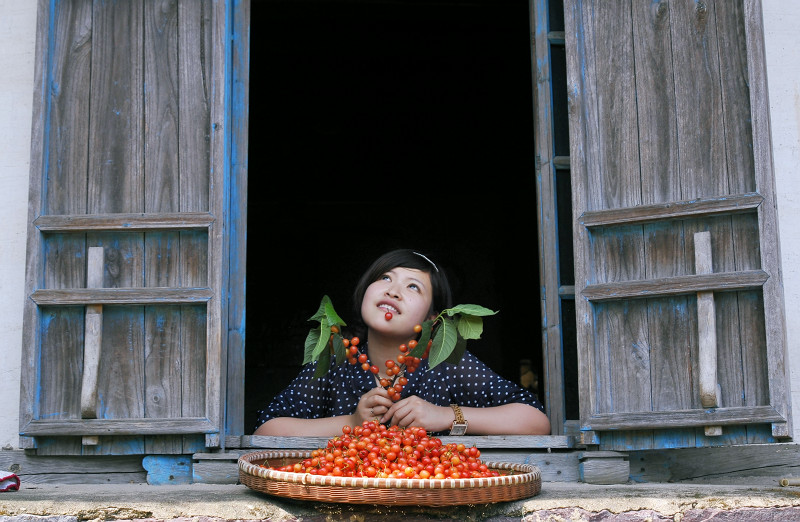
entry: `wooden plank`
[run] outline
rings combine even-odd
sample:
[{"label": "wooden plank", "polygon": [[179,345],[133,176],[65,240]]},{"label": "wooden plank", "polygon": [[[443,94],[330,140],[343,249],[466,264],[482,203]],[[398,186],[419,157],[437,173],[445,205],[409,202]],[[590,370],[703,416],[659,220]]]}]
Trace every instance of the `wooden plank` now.
[{"label": "wooden plank", "polygon": [[[212,214],[221,216],[227,214],[230,180],[225,175],[229,170],[229,156],[227,148],[230,131],[226,128],[230,107],[226,104],[231,78],[226,75],[230,49],[228,44],[231,40],[229,13],[229,6],[222,2],[214,2],[203,6],[208,8],[206,12],[212,22],[204,24],[208,31],[208,42],[213,44],[206,47],[209,78],[214,78],[208,90],[211,130],[210,141],[204,149],[209,151],[210,165],[207,172],[213,177],[209,179],[208,208]],[[205,416],[221,428],[225,417],[225,390],[223,385],[226,381],[227,359],[223,338],[227,330],[227,316],[221,312],[228,295],[228,276],[230,272],[226,227],[219,226],[210,228],[208,250],[208,285],[215,290],[215,294],[207,303],[207,371],[205,385]],[[224,441],[215,433],[206,436],[206,446],[217,447]]]},{"label": "wooden plank", "polygon": [[216,221],[215,217],[206,212],[195,212],[169,213],[164,212],[160,213],[130,213],[96,214],[46,215],[38,216],[33,222],[35,227],[41,232],[71,232],[105,230],[117,230],[121,231],[142,230],[179,229],[183,230],[202,229],[207,229]]},{"label": "wooden plank", "polygon": [[[178,17],[180,21],[180,29],[178,33],[178,57],[177,80],[179,96],[178,101],[178,134],[180,138],[180,146],[177,151],[180,168],[178,174],[180,187],[179,206],[182,212],[198,212],[222,209],[211,208],[212,187],[222,188],[222,184],[217,185],[221,178],[212,181],[211,174],[216,172],[212,163],[213,146],[219,141],[212,141],[212,112],[222,100],[214,97],[226,91],[228,86],[217,85],[223,80],[223,68],[220,54],[226,47],[227,40],[216,31],[225,26],[225,17],[210,0],[178,0]],[[215,114],[214,127],[218,127],[226,119],[220,114]]]},{"label": "wooden plank", "polygon": [[[587,226],[600,225],[644,224],[644,272],[647,278],[672,277],[685,274],[684,239],[681,227],[662,222],[675,210],[673,202],[683,203],[682,211],[697,210],[697,202],[682,202],[678,174],[675,113],[674,76],[672,71],[671,38],[668,3],[664,1],[645,3],[633,1],[631,5],[635,59],[636,107],[640,145],[639,152],[639,167],[641,171],[642,205],[589,213]],[[691,407],[692,372],[685,369],[692,368],[692,339],[688,332],[687,298],[682,295],[645,301],[647,331],[643,333],[648,351],[649,404],[642,404],[642,410],[661,411]],[[622,448],[693,444],[693,431],[673,432],[667,442],[663,433],[644,430],[635,432],[625,438],[613,435],[614,444]],[[612,462],[603,459],[580,463],[584,480],[596,483],[624,482],[628,480],[628,461],[616,458]]]},{"label": "wooden plank", "polygon": [[745,193],[716,197],[705,197],[688,200],[672,200],[664,203],[646,204],[630,207],[590,211],[586,211],[578,217],[579,223],[588,228],[623,225],[638,223],[645,223],[667,219],[682,219],[707,216],[722,215],[752,211],[760,206],[764,200],[763,196],[757,193]]},{"label": "wooden plank", "polygon": [[[247,410],[245,396],[246,352],[245,346],[246,328],[246,277],[248,204],[248,164],[250,88],[250,47],[249,38],[251,23],[251,2],[240,2],[233,11],[232,65],[233,77],[231,84],[232,115],[231,184],[231,211],[228,216],[230,266],[227,305],[228,328],[227,349],[228,356],[226,398],[225,433],[236,435],[245,434],[245,414]],[[189,2],[193,7],[198,2]]]},{"label": "wooden plank", "polygon": [[[181,311],[178,307],[158,306],[148,306],[145,310],[145,340],[144,363],[145,386],[144,391],[144,418],[180,418],[182,414],[182,391],[183,367],[181,339]],[[182,445],[179,438],[171,437],[149,438],[145,442],[145,452],[151,454],[169,454],[182,453]]]},{"label": "wooden plank", "polygon": [[800,445],[773,443],[771,444],[741,445],[714,447],[689,448],[678,450],[640,451],[630,452],[629,458],[637,464],[631,468],[631,477],[637,482],[663,482],[702,481],[707,483],[724,484],[747,479],[748,483],[754,483],[753,477],[773,478],[800,475]]},{"label": "wooden plank", "polygon": [[188,484],[192,483],[192,459],[187,455],[148,455],[143,458],[142,465],[147,471],[147,483],[151,485],[159,485]]},{"label": "wooden plank", "polygon": [[534,142],[536,149],[536,162],[537,206],[541,216],[549,217],[536,220],[538,228],[539,278],[544,291],[540,293],[540,306],[542,314],[542,354],[545,390],[543,400],[551,426],[551,434],[562,434],[566,413],[563,376],[563,335],[559,294],[558,234],[556,219],[556,166],[552,159],[554,149],[553,127],[551,55],[547,29],[549,16],[546,1],[535,1],[531,10],[535,59],[534,63],[535,93],[535,115]]},{"label": "wooden plank", "polygon": [[670,277],[650,280],[628,281],[621,281],[603,284],[587,285],[582,292],[583,297],[591,301],[603,301],[633,298],[639,298],[669,296],[688,294],[704,291],[717,291],[719,292],[759,288],[770,278],[763,270],[749,270],[746,271]]},{"label": "wooden plank", "polygon": [[192,482],[197,483],[228,484],[235,484],[239,482],[238,463],[238,457],[248,452],[226,452],[216,453],[196,453],[193,455],[192,470]]},{"label": "wooden plank", "polygon": [[[579,479],[578,468],[578,459],[581,452],[573,451],[547,452],[532,452],[524,450],[500,449],[481,449],[481,461],[486,462],[506,462],[518,464],[531,464],[539,468],[543,482],[575,482]],[[221,484],[238,482],[238,457],[252,450],[239,450],[239,451],[220,453],[196,453],[192,456],[193,460],[193,481],[197,483],[217,483]]]},{"label": "wooden plank", "polygon": [[[42,311],[41,352],[39,386],[39,394],[34,418],[46,418],[56,422],[63,420],[80,418],[80,398],[81,380],[80,369],[82,365],[83,349],[83,331],[84,313],[82,308],[48,308]],[[55,443],[66,454],[80,453],[80,440],[63,440]],[[31,420],[26,425],[20,426],[22,431],[35,420]]]},{"label": "wooden plank", "polygon": [[[182,416],[181,400],[183,369],[181,338],[181,312],[179,306],[145,306],[144,325],[145,330],[144,341],[144,417],[165,418]],[[177,230],[146,234],[144,247],[145,263],[144,283],[146,287],[174,287],[180,285],[180,234]],[[149,437],[145,439],[145,451],[150,454],[169,454],[182,453],[182,445],[180,437]]]},{"label": "wooden plank", "polygon": [[634,64],[633,23],[629,0],[623,9],[619,2],[586,1],[590,5],[586,25],[592,24],[596,44],[591,50],[597,73],[592,77],[597,95],[596,115],[598,130],[599,162],[588,171],[587,187],[592,193],[588,208],[580,210],[593,210],[634,206],[643,204],[639,163],[640,146],[638,134],[636,76],[630,72],[637,70]]},{"label": "wooden plank", "polygon": [[39,306],[83,305],[92,304],[120,305],[175,304],[184,304],[203,303],[208,301],[215,295],[210,288],[140,288],[67,289],[37,290],[31,295],[31,299]]},{"label": "wooden plank", "polygon": [[622,484],[629,481],[630,465],[627,454],[610,451],[590,451],[579,453],[579,481],[594,484]]},{"label": "wooden plank", "polygon": [[[633,1],[631,5],[633,20],[633,32],[635,59],[635,78],[637,98],[636,108],[640,146],[639,150],[640,160],[643,205],[635,208],[612,209],[594,217],[607,219],[613,215],[619,223],[627,221],[642,222],[647,213],[651,213],[653,219],[662,219],[671,215],[664,213],[675,206],[672,202],[681,199],[677,159],[675,90],[671,50],[672,40],[670,29],[668,1],[659,1],[648,3]],[[693,205],[697,202],[684,202],[683,211],[687,210],[686,203]]]},{"label": "wooden plank", "polygon": [[[38,403],[35,418],[62,419],[76,419],[81,417],[81,394],[86,318],[83,308],[48,307],[41,309],[40,355],[38,359]],[[83,287],[88,277],[85,260],[86,240],[84,236],[62,235],[47,239],[44,278],[44,287],[49,288]],[[82,440],[62,438],[47,442],[50,450],[66,454],[80,454]]]},{"label": "wooden plank", "polygon": [[[142,306],[110,306],[104,306],[102,357],[100,359],[98,387],[98,408],[97,415],[99,419],[109,419],[142,418],[144,411],[144,312]],[[112,231],[98,231],[87,234],[87,244],[91,246],[103,246],[105,253],[105,267],[102,286],[106,288],[136,288],[144,286],[144,232],[121,234]],[[106,437],[96,445],[84,446],[84,454],[96,455],[138,453],[144,453],[144,438],[136,435],[117,437]],[[106,434],[96,433],[97,437]]]},{"label": "wooden plank", "polygon": [[[558,436],[550,435],[534,436],[512,435],[494,435],[488,436],[468,435],[461,437],[451,437],[447,436],[439,437],[444,444],[452,442],[474,445],[482,449],[503,448],[508,449],[512,448],[569,449],[575,446],[574,436]],[[240,437],[231,437],[227,442],[228,447],[239,447],[273,449],[314,449],[323,447],[327,444],[328,438],[322,437],[283,437],[247,435]]]},{"label": "wooden plank", "polygon": [[197,418],[184,417],[180,418],[167,418],[163,419],[151,418],[90,419],[34,420],[25,426],[24,435],[29,436],[45,435],[64,436],[73,436],[98,434],[102,435],[179,434],[204,433],[215,433],[218,429],[205,418]]},{"label": "wooden plank", "polygon": [[[547,31],[547,41],[552,44],[557,45],[563,45],[565,42],[565,36],[564,31]],[[546,27],[546,25],[542,25],[542,27]]]},{"label": "wooden plank", "polygon": [[678,410],[663,412],[628,412],[623,415],[609,414],[594,414],[583,422],[582,429],[587,430],[615,430],[638,429],[661,427],[666,429],[687,426],[728,425],[750,423],[766,423],[779,421],[783,418],[775,409],[769,406],[759,406],[755,407],[724,407],[706,410]]},{"label": "wooden plank", "polygon": [[[42,286],[42,275],[44,271],[44,240],[32,224],[41,211],[46,191],[44,183],[50,150],[45,145],[53,127],[49,123],[50,105],[47,100],[53,93],[50,74],[52,56],[50,51],[73,49],[67,45],[51,45],[51,27],[59,27],[53,16],[53,4],[45,0],[38,0],[36,29],[34,70],[29,191],[29,200],[27,218],[27,229],[25,279],[25,295]],[[40,351],[39,325],[40,313],[38,307],[29,299],[24,299],[23,318],[21,354],[19,428],[23,427],[34,418],[38,397],[38,373],[34,370]],[[35,446],[34,439],[20,436],[18,443],[20,448],[31,448]],[[77,107],[79,100],[70,107]],[[69,6],[78,6],[77,1]]]},{"label": "wooden plank", "polygon": [[[719,406],[718,394],[720,389],[717,380],[717,357],[716,318],[713,292],[703,291],[697,294],[699,353],[698,365],[700,374],[700,402],[703,408],[714,408]],[[712,261],[710,231],[694,233],[694,246],[697,274],[707,274],[713,272]]]},{"label": "wooden plank", "polygon": [[162,3],[144,3],[143,8],[143,77],[146,94],[144,98],[143,114],[145,123],[143,137],[147,181],[144,186],[144,208],[149,212],[180,212],[180,168],[179,153],[180,147],[179,118],[180,88],[178,80],[180,65],[178,49],[179,28],[178,17],[178,6],[176,2]]},{"label": "wooden plank", "polygon": [[[207,312],[204,306],[194,305],[196,306],[182,306],[181,311],[181,356],[184,363],[181,385],[181,401],[182,417],[200,417],[205,416],[207,409],[206,381],[207,377],[206,369],[208,364],[207,343]],[[193,438],[184,441],[184,452],[193,448],[195,443]]]},{"label": "wooden plank", "polygon": [[[98,373],[102,340],[103,318],[103,310],[102,305],[87,305],[85,315],[84,350],[81,395],[81,418],[97,418]],[[87,288],[96,288],[102,286],[104,263],[104,252],[102,247],[92,247],[88,249],[87,270]]]},{"label": "wooden plank", "polygon": [[[181,404],[182,416],[203,417],[207,413],[206,396],[207,369],[209,365],[208,352],[207,324],[208,314],[205,304],[181,306],[181,326],[180,335],[181,359],[183,363],[181,382]],[[183,284],[195,287],[208,285],[208,234],[201,232],[182,231],[180,235],[180,256],[182,268],[181,275]],[[184,453],[198,449],[196,436],[184,436],[183,447]]]},{"label": "wooden plank", "polygon": [[37,147],[48,147],[42,153],[47,160],[44,168],[32,170],[32,178],[38,182],[45,175],[44,199],[32,199],[31,202],[37,213],[80,214],[87,211],[87,173],[89,162],[89,149],[87,145],[90,127],[91,89],[92,72],[91,63],[94,35],[92,25],[92,0],[77,0],[57,7],[51,11],[49,5],[45,10],[41,4],[38,12],[46,25],[52,16],[52,33],[39,32],[40,50],[46,52],[36,55],[44,58],[40,61],[46,67],[41,73],[40,81],[46,85],[43,95],[46,99],[38,102],[46,113],[41,121],[46,123],[46,135],[39,141],[34,137],[33,144]]},{"label": "wooden plank", "polygon": [[90,155],[88,165],[88,214],[144,212],[145,167],[144,162],[144,139],[143,44],[143,4],[138,2],[130,3],[116,3],[94,2],[92,17],[92,34],[91,115],[89,121],[88,150]]},{"label": "wooden plank", "polygon": [[0,469],[12,471],[20,477],[23,484],[29,485],[46,484],[77,484],[110,483],[122,484],[129,483],[144,483],[147,477],[141,463],[142,455],[97,457],[77,456],[61,456],[55,457],[34,455],[20,450],[2,450],[0,454]]},{"label": "wooden plank", "polygon": [[[590,267],[594,264],[590,258],[587,229],[578,220],[584,211],[603,208],[593,203],[597,200],[590,192],[593,186],[588,179],[590,170],[600,163],[600,141],[598,137],[597,106],[597,91],[594,87],[594,79],[597,74],[596,63],[590,53],[599,46],[595,36],[590,2],[577,1],[565,4],[565,39],[567,63],[567,88],[570,98],[569,123],[570,133],[570,166],[572,195],[574,256],[576,292],[582,290],[585,283],[591,281]],[[575,299],[578,360],[580,418],[584,419],[593,413],[599,386],[594,377],[598,371],[598,365],[593,357],[593,331],[594,325],[592,305],[587,299]]]},{"label": "wooden plank", "polygon": [[760,206],[758,220],[760,243],[760,266],[772,276],[764,286],[763,296],[767,353],[770,403],[783,414],[786,421],[773,425],[774,436],[791,437],[792,427],[789,383],[791,382],[787,360],[786,322],[778,231],[778,224],[770,118],[770,111],[766,70],[767,64],[762,13],[762,0],[748,0],[743,2],[747,57],[747,69],[751,111],[750,116],[753,138],[752,142],[756,185],[768,204]]}]

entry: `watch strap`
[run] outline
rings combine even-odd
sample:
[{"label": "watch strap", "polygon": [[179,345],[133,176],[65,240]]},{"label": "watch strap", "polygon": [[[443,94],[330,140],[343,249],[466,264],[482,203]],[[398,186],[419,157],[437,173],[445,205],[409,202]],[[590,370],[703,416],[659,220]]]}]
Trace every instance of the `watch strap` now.
[{"label": "watch strap", "polygon": [[452,404],[450,405],[455,414],[455,418],[451,428],[450,435],[462,435],[466,434],[468,423],[465,418],[461,409],[457,404]]}]

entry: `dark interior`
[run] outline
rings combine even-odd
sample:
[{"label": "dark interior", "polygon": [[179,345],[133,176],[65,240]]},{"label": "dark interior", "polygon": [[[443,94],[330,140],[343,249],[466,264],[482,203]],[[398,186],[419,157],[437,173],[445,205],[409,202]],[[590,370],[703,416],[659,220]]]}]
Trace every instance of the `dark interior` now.
[{"label": "dark interior", "polygon": [[[328,294],[345,322],[351,315],[350,292],[371,260],[391,248],[410,247],[424,252],[449,272],[457,303],[475,303],[500,311],[486,320],[483,338],[468,347],[499,374],[519,382],[521,361],[529,360],[536,375],[541,376],[541,351],[530,35],[527,0],[429,1],[350,1],[252,0],[249,139],[245,433],[252,432],[258,411],[297,374],[302,360],[303,342],[322,296]],[[543,380],[539,378],[535,390],[542,398]]]}]

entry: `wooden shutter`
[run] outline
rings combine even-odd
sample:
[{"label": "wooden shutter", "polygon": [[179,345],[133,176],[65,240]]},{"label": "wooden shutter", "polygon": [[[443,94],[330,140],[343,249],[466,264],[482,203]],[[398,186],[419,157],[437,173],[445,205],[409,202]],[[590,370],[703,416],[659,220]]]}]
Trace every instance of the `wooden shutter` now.
[{"label": "wooden shutter", "polygon": [[67,0],[39,3],[36,84],[34,118],[20,432],[22,447],[36,447],[40,453],[187,453],[220,443],[224,383],[223,319],[222,315],[225,196],[225,2],[208,0],[121,2]]},{"label": "wooden shutter", "polygon": [[783,305],[769,130],[760,0],[684,0],[638,1],[570,0],[565,3],[576,269],[576,301],[580,371],[581,428],[588,442],[610,448],[674,447],[770,440],[790,434]]}]

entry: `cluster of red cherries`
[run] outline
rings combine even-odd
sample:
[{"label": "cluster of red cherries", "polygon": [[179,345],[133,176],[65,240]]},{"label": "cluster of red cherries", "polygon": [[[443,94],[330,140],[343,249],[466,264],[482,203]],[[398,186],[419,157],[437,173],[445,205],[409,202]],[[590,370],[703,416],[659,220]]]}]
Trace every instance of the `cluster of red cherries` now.
[{"label": "cluster of red cherries", "polygon": [[441,479],[482,478],[499,476],[500,472],[489,467],[480,460],[480,450],[476,447],[453,443],[443,444],[440,438],[429,436],[425,428],[389,426],[374,421],[364,421],[359,427],[343,426],[342,435],[329,439],[325,448],[312,451],[310,456],[296,463],[274,467],[262,464],[264,468],[287,472],[350,477],[367,477],[413,479]]},{"label": "cluster of red cherries", "polygon": [[[379,384],[386,389],[391,400],[398,401],[401,397],[401,393],[407,382],[404,372],[413,373],[417,368],[422,360],[428,357],[433,340],[429,340],[425,350],[421,357],[412,356],[408,353],[417,347],[418,341],[413,339],[399,346],[399,353],[395,360],[387,360],[385,373],[388,378],[379,378]],[[381,370],[375,365],[371,364],[366,353],[360,353],[358,347],[360,340],[357,336],[349,339],[344,338],[343,343],[347,351],[347,361],[354,366],[360,364],[362,369],[377,376]],[[417,324],[414,328],[415,333],[419,334],[422,330],[422,325]],[[386,321],[391,320],[391,312],[386,312]],[[332,333],[338,333],[338,327],[332,326]]]}]

